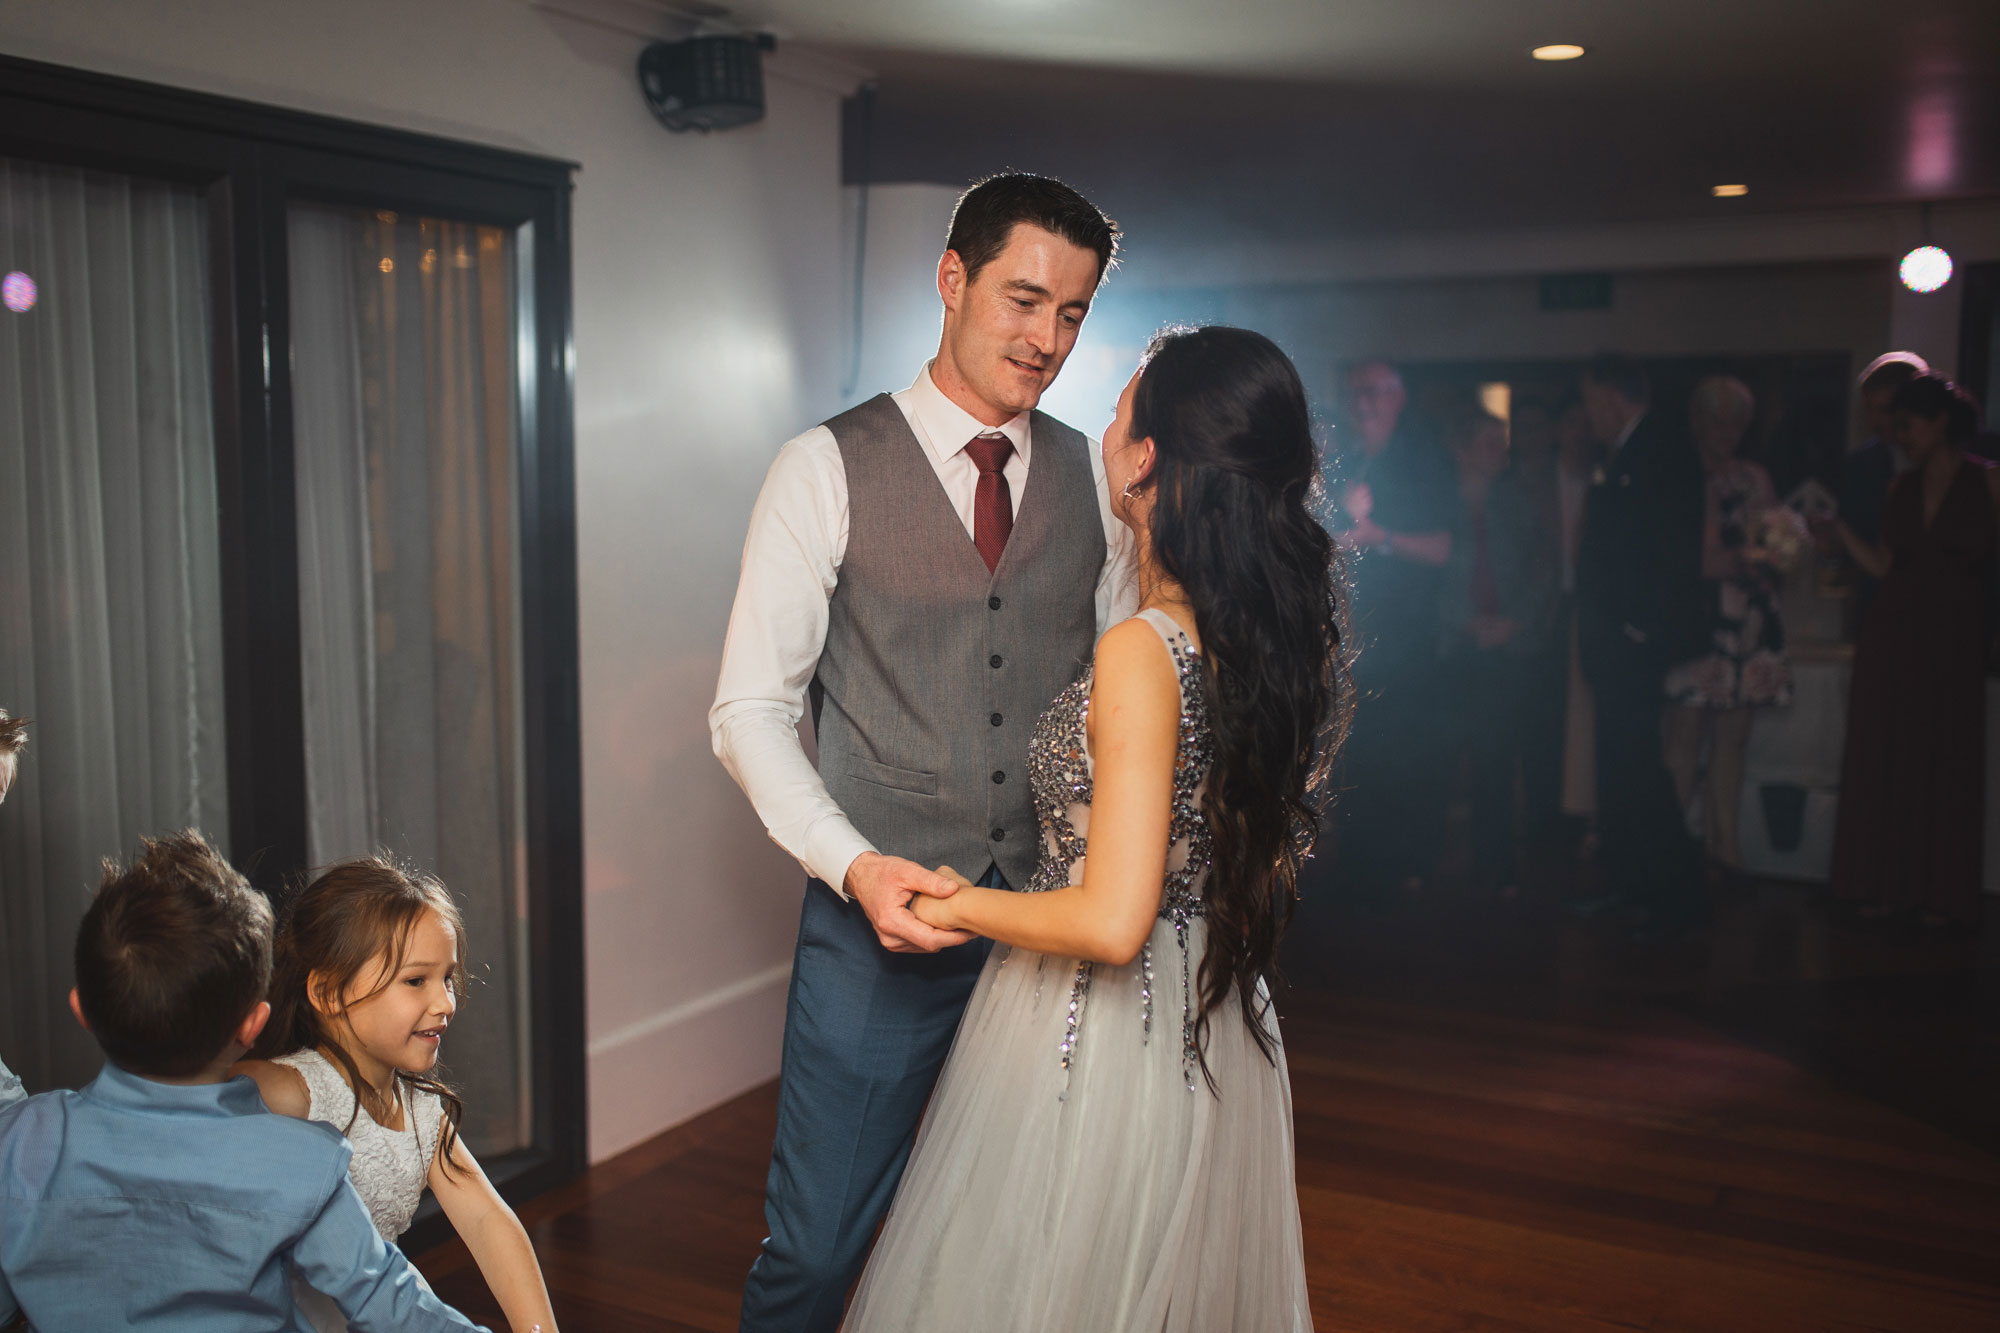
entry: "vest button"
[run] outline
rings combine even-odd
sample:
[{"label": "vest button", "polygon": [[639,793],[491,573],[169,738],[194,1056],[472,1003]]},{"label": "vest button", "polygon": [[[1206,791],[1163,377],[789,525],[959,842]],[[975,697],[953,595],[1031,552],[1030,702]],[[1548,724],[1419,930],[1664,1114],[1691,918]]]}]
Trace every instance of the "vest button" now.
[{"label": "vest button", "polygon": [[1003,714],[996,712],[990,715],[990,724],[995,727],[1003,726]]},{"label": "vest button", "polygon": [[996,828],[992,830],[992,841],[998,842],[1004,841],[1007,831],[1003,828]]},{"label": "vest button", "polygon": [[1007,775],[1002,771],[996,770],[992,775],[992,782],[997,785],[1004,784]]},{"label": "vest button", "polygon": [[989,609],[997,611],[1002,608],[1002,599],[996,595],[989,597],[988,603]]},{"label": "vest button", "polygon": [[990,666],[994,669],[1000,669],[1003,665],[1003,657],[998,654],[993,654],[990,659]]}]

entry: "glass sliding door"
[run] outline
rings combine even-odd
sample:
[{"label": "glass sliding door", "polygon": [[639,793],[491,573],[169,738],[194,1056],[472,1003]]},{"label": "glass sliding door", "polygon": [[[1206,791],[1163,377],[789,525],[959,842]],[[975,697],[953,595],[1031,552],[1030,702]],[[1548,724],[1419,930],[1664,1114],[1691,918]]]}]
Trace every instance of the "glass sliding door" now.
[{"label": "glass sliding door", "polygon": [[88,1081],[102,1058],[65,1009],[74,933],[107,856],[131,856],[142,837],[192,825],[229,851],[216,463],[212,391],[208,223],[202,190],[144,179],[0,158],[0,270],[10,274],[0,315],[0,707],[33,720],[20,777],[0,811],[0,1053],[34,1091]]},{"label": "glass sliding door", "polygon": [[[0,707],[34,719],[20,780],[0,810],[0,1053],[36,1090],[88,1080],[99,1056],[66,1012],[73,934],[106,856],[129,856],[142,836],[197,825],[274,898],[328,862],[383,851],[447,883],[467,917],[467,983],[445,1059],[467,1102],[466,1135],[503,1194],[522,1199],[583,1169],[586,1130],[569,232],[572,163],[0,57]],[[435,1244],[443,1233],[420,1217],[409,1243]]]},{"label": "glass sliding door", "polygon": [[466,1101],[465,1135],[477,1153],[489,1157],[527,1145],[532,1133],[518,548],[518,305],[514,230],[385,211],[293,203],[288,214],[293,412],[309,863],[316,865],[381,851],[444,880],[466,918],[468,979],[444,1058]]}]

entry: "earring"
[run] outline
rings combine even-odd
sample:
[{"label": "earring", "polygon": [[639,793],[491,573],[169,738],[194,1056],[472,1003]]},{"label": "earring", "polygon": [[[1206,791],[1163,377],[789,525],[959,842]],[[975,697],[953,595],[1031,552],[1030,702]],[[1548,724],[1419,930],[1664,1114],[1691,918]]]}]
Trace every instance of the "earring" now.
[{"label": "earring", "polygon": [[1121,498],[1129,503],[1135,498],[1132,492],[1133,479],[1129,480],[1121,490]]}]

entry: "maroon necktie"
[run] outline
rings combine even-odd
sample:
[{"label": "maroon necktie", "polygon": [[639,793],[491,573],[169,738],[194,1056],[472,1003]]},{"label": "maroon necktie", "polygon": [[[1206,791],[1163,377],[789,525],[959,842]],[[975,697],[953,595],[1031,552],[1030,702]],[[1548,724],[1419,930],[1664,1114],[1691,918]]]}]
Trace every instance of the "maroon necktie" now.
[{"label": "maroon necktie", "polygon": [[1010,486],[1002,470],[1014,450],[1012,443],[1003,435],[995,433],[978,435],[966,445],[966,452],[980,470],[974,500],[974,543],[991,573],[996,568],[1006,545],[1013,523],[1013,510]]}]

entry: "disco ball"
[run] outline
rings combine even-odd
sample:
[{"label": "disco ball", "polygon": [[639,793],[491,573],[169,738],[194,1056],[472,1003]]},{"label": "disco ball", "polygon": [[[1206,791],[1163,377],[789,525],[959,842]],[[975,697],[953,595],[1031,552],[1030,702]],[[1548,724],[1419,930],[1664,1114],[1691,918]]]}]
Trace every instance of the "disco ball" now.
[{"label": "disco ball", "polygon": [[1924,245],[1911,250],[1902,259],[1899,269],[1900,279],[1906,287],[1917,293],[1935,292],[1949,281],[1953,272],[1953,262],[1946,251],[1936,245]]},{"label": "disco ball", "polygon": [[0,280],[0,301],[7,309],[16,313],[26,313],[35,305],[37,298],[37,288],[35,283],[25,272],[13,271]]}]

